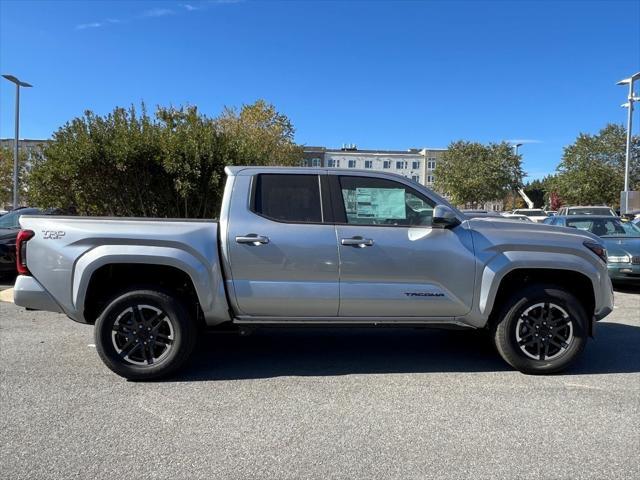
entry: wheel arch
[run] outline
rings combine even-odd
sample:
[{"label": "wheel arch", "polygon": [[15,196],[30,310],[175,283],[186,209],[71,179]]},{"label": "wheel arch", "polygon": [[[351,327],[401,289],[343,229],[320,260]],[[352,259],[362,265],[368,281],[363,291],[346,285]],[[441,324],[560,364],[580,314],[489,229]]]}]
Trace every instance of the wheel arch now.
[{"label": "wheel arch", "polygon": [[[502,276],[498,284],[491,304],[487,306],[489,325],[494,325],[498,320],[498,315],[502,307],[514,292],[533,284],[544,284],[556,286],[574,295],[583,306],[590,320],[594,315],[596,299],[592,280],[582,272],[559,268],[516,268],[509,271]],[[589,329],[589,334],[593,333]]]},{"label": "wheel arch", "polygon": [[142,246],[124,246],[118,248],[112,245],[97,247],[80,257],[74,266],[72,284],[72,303],[81,322],[93,323],[99,313],[99,307],[115,294],[132,287],[143,285],[147,287],[156,286],[162,289],[180,293],[187,300],[197,304],[198,313],[207,325],[219,323],[230,319],[219,264],[208,266],[192,255],[185,251],[170,247]]}]

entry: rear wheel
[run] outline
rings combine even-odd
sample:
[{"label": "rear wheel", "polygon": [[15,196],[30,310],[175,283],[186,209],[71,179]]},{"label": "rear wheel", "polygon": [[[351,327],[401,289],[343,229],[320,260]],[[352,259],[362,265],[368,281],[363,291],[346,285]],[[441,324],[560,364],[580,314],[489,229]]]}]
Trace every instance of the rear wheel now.
[{"label": "rear wheel", "polygon": [[135,290],[123,294],[113,300],[105,309],[96,322],[95,329],[96,348],[99,355],[108,368],[123,377],[136,380],[150,380],[169,375],[181,367],[188,359],[194,347],[196,338],[196,326],[181,303],[177,299],[166,293],[153,290]]},{"label": "rear wheel", "polygon": [[499,317],[499,321],[494,330],[494,341],[498,351],[504,360],[515,368],[525,373],[536,374],[553,373],[564,369],[577,358],[585,347],[587,336],[588,318],[584,309],[574,295],[557,287],[549,285],[532,285],[524,290],[514,293],[505,305]]}]

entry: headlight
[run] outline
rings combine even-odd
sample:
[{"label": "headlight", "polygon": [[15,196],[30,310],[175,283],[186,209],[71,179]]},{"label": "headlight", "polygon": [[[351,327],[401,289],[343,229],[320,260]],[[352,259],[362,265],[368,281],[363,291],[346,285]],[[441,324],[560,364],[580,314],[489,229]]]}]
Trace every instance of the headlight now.
[{"label": "headlight", "polygon": [[626,255],[622,255],[624,256],[608,256],[607,258],[609,263],[629,263],[630,261],[630,257]]}]

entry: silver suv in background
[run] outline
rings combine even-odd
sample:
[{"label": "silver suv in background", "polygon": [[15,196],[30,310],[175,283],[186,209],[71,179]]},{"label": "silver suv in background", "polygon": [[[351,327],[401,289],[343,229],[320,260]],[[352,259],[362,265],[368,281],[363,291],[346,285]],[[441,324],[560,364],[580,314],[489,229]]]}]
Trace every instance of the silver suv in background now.
[{"label": "silver suv in background", "polygon": [[606,251],[599,238],[588,232],[530,223],[499,221],[488,218],[469,219],[434,192],[399,175],[342,169],[229,167],[219,221],[124,218],[23,216],[17,242],[17,264],[19,271],[14,293],[15,305],[63,313],[77,322],[95,324],[95,344],[102,361],[117,374],[132,379],[150,379],[172,374],[189,359],[200,329],[226,327],[353,325],[422,326],[489,331],[503,360],[526,373],[553,373],[566,367],[581,353],[594,330],[593,323],[613,311],[613,295],[606,264]]},{"label": "silver suv in background", "polygon": [[606,206],[569,206],[567,207],[562,207],[558,210],[557,214],[558,216],[579,215],[589,215],[606,216],[610,216],[617,217],[616,213],[610,207]]}]

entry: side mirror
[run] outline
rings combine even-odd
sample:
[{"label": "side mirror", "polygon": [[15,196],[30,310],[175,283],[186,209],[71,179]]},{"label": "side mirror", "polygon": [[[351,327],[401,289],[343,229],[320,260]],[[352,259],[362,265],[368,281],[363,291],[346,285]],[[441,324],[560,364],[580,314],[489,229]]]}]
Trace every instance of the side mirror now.
[{"label": "side mirror", "polygon": [[457,217],[454,212],[450,207],[443,205],[436,205],[433,211],[432,228],[451,228],[456,226],[461,223]]}]

